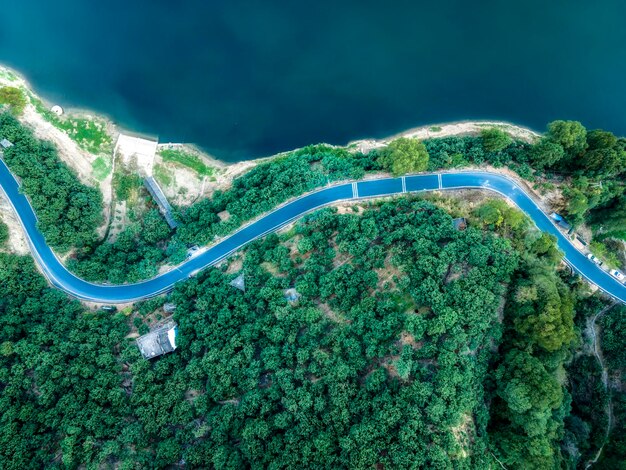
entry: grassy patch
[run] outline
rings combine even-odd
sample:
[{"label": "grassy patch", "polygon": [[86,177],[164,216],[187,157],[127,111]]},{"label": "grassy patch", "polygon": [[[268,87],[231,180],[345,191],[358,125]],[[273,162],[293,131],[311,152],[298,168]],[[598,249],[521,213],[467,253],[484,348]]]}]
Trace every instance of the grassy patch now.
[{"label": "grassy patch", "polygon": [[0,105],[7,105],[13,115],[17,116],[21,115],[27,103],[26,98],[23,93],[21,89],[13,87],[2,87],[0,90]]},{"label": "grassy patch", "polygon": [[142,186],[143,182],[142,178],[135,174],[118,172],[116,171],[113,177],[113,186],[117,200],[128,200],[135,199],[139,189]]},{"label": "grassy patch", "polygon": [[98,118],[76,117],[62,117],[58,116],[45,107],[43,102],[31,94],[30,100],[37,112],[56,127],[62,130],[72,138],[82,149],[95,154],[103,152],[107,152],[111,150],[112,140],[107,131],[107,126],[104,120]]},{"label": "grassy patch", "polygon": [[439,126],[432,126],[428,129],[432,132],[439,132],[443,129]]},{"label": "grassy patch", "polygon": [[92,168],[94,176],[98,181],[103,181],[110,173],[112,168],[111,159],[103,156],[99,156],[92,164]]},{"label": "grassy patch", "polygon": [[216,172],[214,168],[208,166],[202,161],[200,157],[194,154],[180,150],[166,149],[159,152],[164,162],[174,163],[191,169],[201,176],[212,176]]},{"label": "grassy patch", "polygon": [[165,186],[169,186],[172,182],[172,173],[166,168],[162,165],[156,164],[153,169],[154,177],[161,185]]},{"label": "grassy patch", "polygon": [[106,123],[100,119],[77,118],[70,118],[63,120],[59,120],[58,127],[66,132],[71,138],[77,142],[80,147],[91,153],[98,153],[105,150],[111,146],[111,139],[106,130]]}]

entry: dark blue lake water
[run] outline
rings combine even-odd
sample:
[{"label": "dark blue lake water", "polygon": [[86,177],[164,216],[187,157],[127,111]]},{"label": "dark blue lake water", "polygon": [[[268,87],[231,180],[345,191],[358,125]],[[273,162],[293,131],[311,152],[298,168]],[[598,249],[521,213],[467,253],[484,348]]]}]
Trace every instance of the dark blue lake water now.
[{"label": "dark blue lake water", "polygon": [[626,135],[626,2],[613,0],[595,2],[572,0],[506,2],[498,0],[471,2],[459,0],[377,2],[364,0],[297,2],[130,0],[85,1],[81,0],[4,0],[0,39],[0,60],[22,72],[43,96],[62,105],[95,109],[129,129],[159,135],[161,141],[192,141],[220,158],[232,161],[262,156],[320,141],[342,144],[355,138],[383,136],[419,125],[452,120],[497,118],[543,129],[547,122],[556,118],[577,119],[589,127],[601,127]]}]

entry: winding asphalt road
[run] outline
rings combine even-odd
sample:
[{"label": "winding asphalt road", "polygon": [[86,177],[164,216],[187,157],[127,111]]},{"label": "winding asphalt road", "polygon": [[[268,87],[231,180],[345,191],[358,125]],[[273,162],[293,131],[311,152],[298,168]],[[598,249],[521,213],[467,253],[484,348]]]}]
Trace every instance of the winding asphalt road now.
[{"label": "winding asphalt road", "polygon": [[37,226],[37,218],[26,197],[20,193],[18,183],[0,158],[0,184],[19,218],[27,236],[33,256],[51,283],[73,296],[85,300],[114,304],[140,300],[168,291],[178,282],[185,279],[206,267],[213,265],[250,242],[283,226],[309,212],[335,202],[426,191],[470,188],[491,190],[510,199],[533,220],[540,230],[555,235],[569,265],[583,276],[619,301],[626,303],[626,287],[581,254],[515,181],[499,174],[486,172],[463,172],[415,175],[398,178],[383,178],[341,184],[324,188],[303,196],[278,208],[254,222],[245,226],[230,236],[201,254],[166,273],[141,283],[112,286],[90,283],[75,276],[66,269],[46,243]]}]

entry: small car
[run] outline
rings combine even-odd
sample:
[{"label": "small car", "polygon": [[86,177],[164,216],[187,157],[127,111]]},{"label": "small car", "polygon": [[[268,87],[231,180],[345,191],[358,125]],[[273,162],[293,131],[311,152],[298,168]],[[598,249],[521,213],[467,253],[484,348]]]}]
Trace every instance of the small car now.
[{"label": "small car", "polygon": [[626,278],[623,273],[622,273],[618,270],[611,270],[610,273],[613,276],[617,279],[621,281],[622,281]]},{"label": "small car", "polygon": [[601,261],[595,256],[591,253],[587,253],[587,258],[599,266],[602,266],[603,262]]},{"label": "small car", "polygon": [[192,245],[187,251],[187,256],[186,254],[187,259],[191,258],[192,257],[198,252],[199,248],[197,245]]}]

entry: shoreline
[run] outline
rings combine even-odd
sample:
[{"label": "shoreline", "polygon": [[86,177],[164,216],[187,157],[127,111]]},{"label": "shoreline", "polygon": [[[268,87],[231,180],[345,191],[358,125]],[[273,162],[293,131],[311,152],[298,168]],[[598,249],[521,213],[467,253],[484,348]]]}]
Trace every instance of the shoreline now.
[{"label": "shoreline", "polygon": [[[403,137],[417,138],[421,140],[435,138],[463,135],[472,135],[478,133],[482,127],[499,127],[513,137],[523,140],[531,141],[541,136],[539,131],[507,121],[499,120],[484,120],[463,119],[451,121],[427,124],[409,128],[381,138],[371,138],[367,137],[352,139],[343,145],[324,142],[317,143],[338,147],[349,147],[356,146],[360,149],[374,149],[383,147],[396,138]],[[120,133],[151,139],[159,138],[153,134],[132,130],[119,125],[110,115],[90,109],[74,106],[63,108],[63,119],[74,118],[96,119],[106,123],[109,135],[113,142]],[[262,156],[244,160],[229,162],[209,153],[196,144],[183,142],[159,142],[159,147],[166,146],[187,149],[199,155],[210,164],[222,169],[246,163],[256,164],[301,149],[310,144],[279,152],[275,154]],[[55,103],[38,94],[27,78],[20,72],[4,64],[0,64],[0,85],[11,86],[20,86],[28,91],[34,97],[42,102],[46,109],[50,109]]]}]

